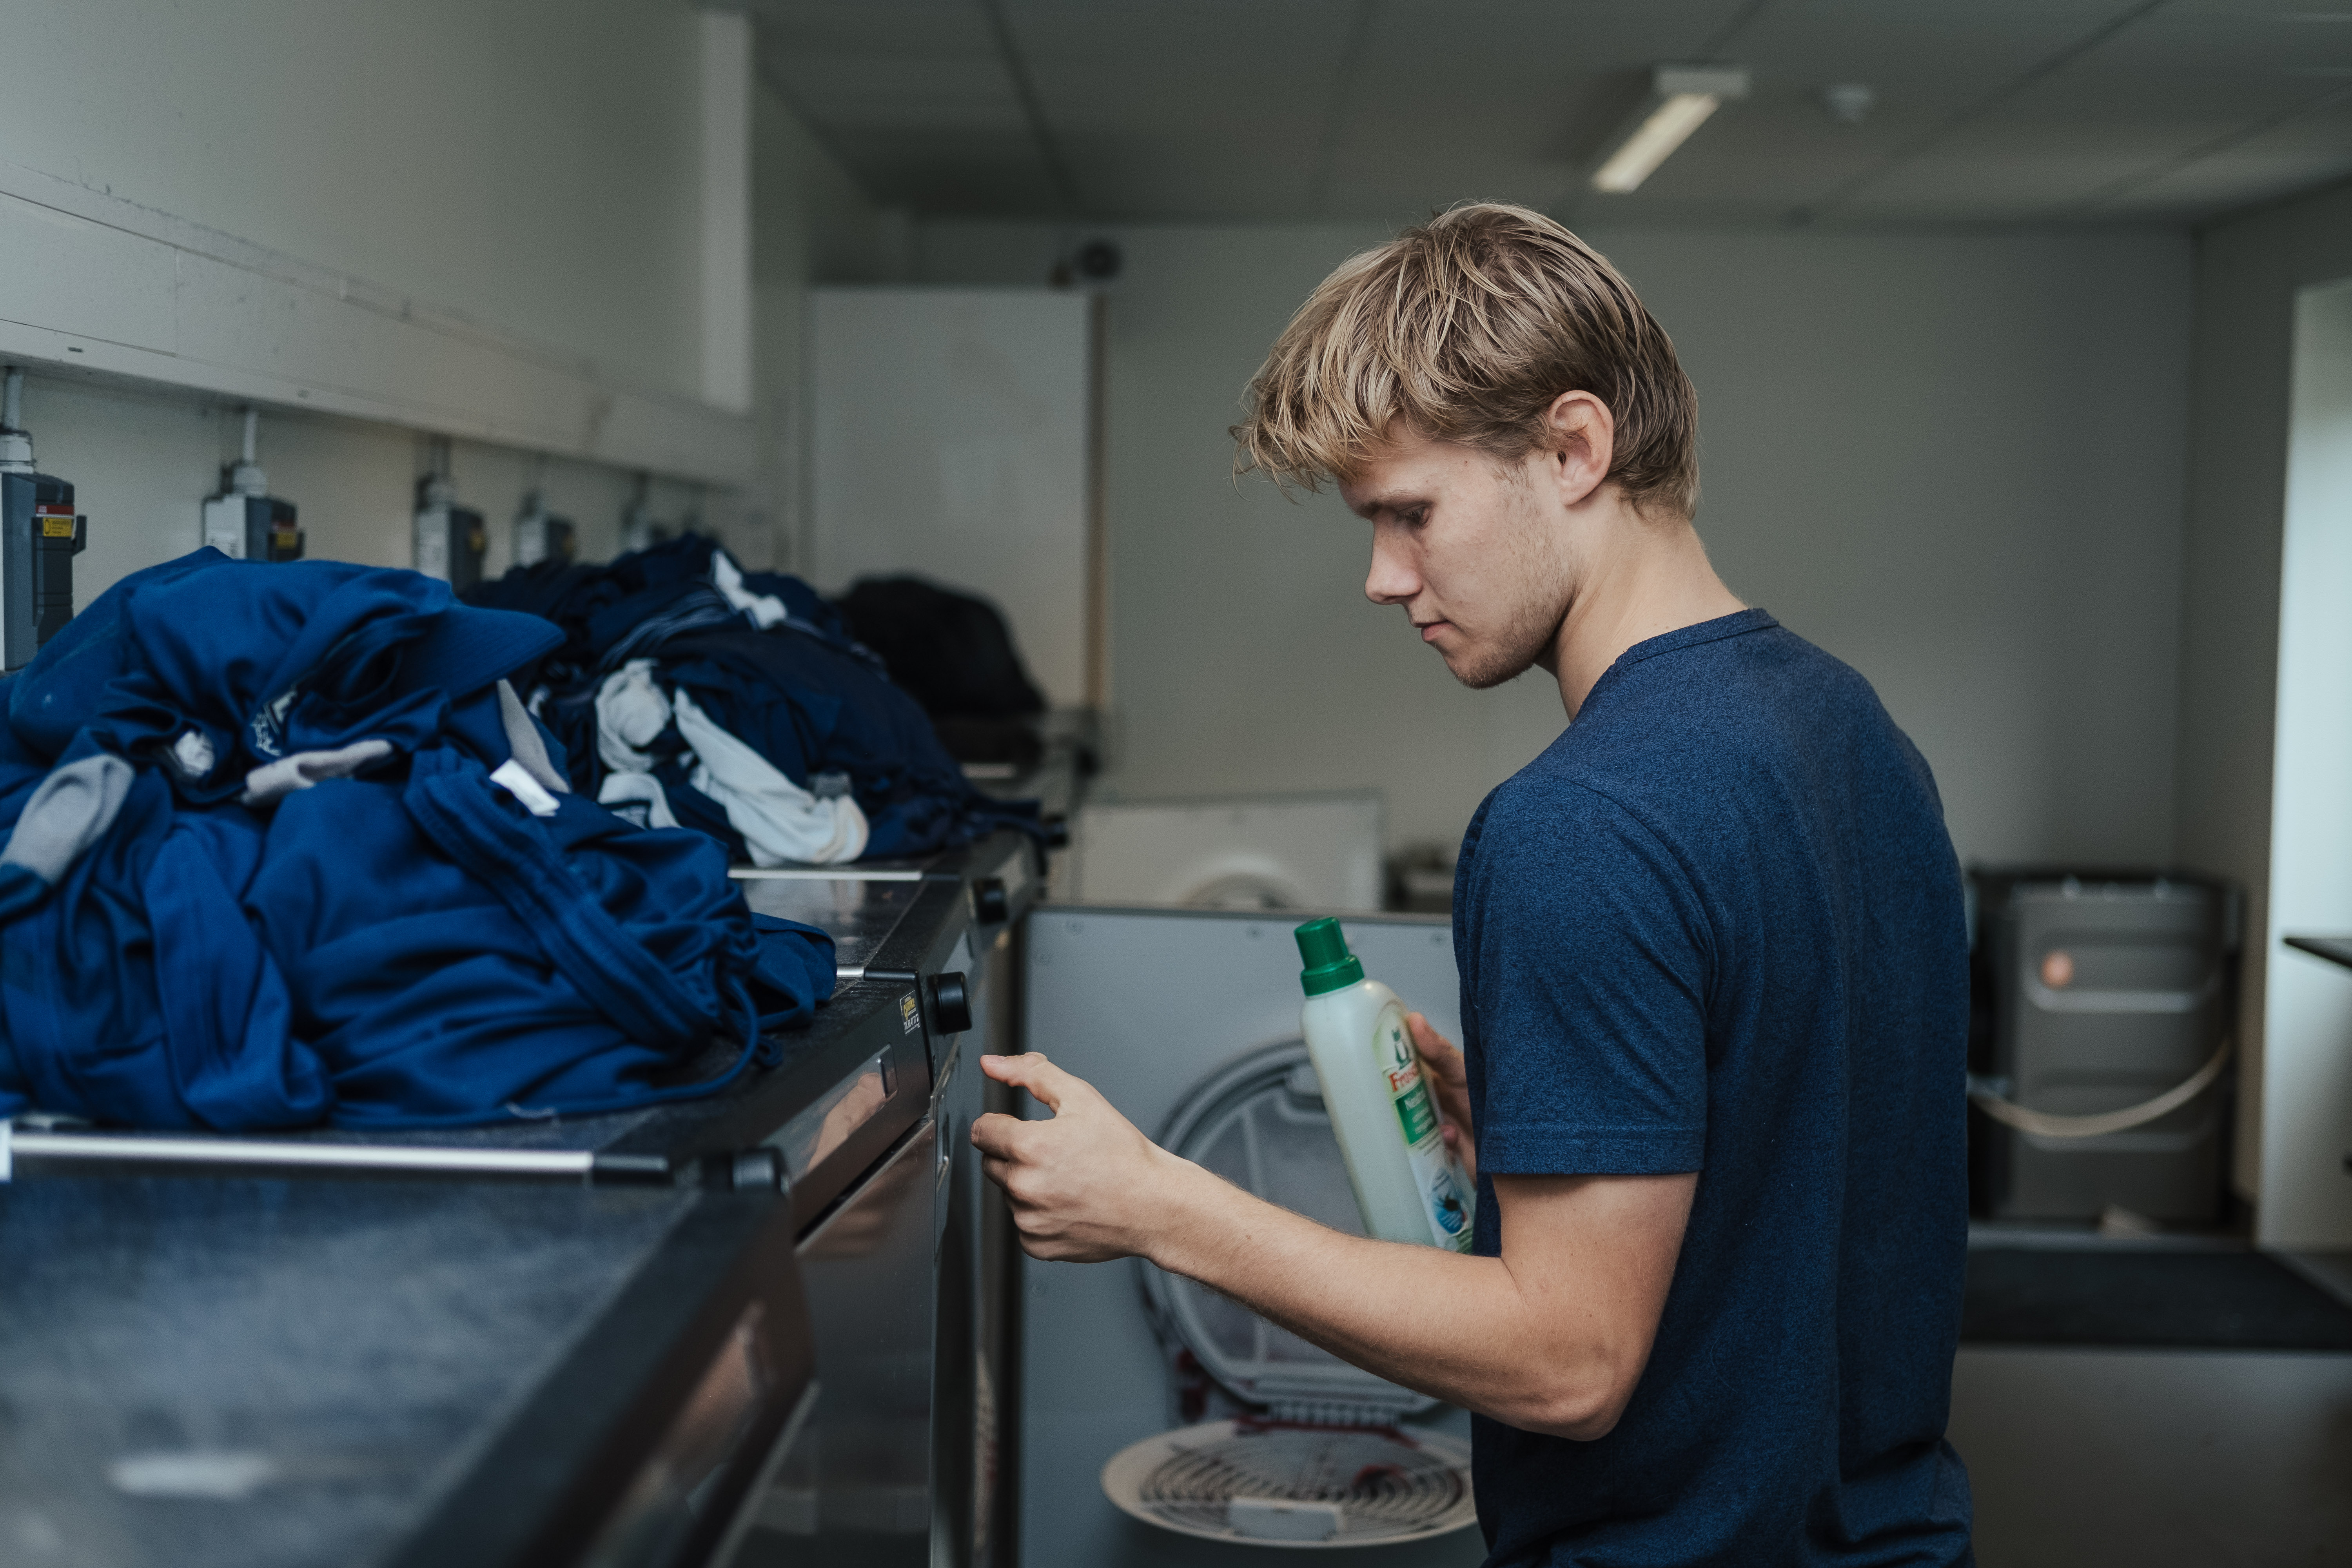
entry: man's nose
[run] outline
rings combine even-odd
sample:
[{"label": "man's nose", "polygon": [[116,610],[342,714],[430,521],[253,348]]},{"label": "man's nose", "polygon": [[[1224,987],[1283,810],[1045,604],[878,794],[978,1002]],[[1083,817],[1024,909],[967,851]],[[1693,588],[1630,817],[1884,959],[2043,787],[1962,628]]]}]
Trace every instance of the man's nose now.
[{"label": "man's nose", "polygon": [[1391,537],[1389,530],[1375,525],[1370,564],[1364,589],[1367,598],[1379,605],[1407,604],[1419,591],[1421,585],[1416,571]]}]

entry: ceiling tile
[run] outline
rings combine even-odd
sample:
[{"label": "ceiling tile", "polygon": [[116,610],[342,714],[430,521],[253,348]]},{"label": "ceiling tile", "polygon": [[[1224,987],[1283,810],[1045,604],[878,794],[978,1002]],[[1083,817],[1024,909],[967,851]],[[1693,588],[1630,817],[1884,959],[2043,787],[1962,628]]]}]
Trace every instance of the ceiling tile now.
[{"label": "ceiling tile", "polygon": [[[1777,224],[1809,216],[1846,223],[2182,222],[2352,172],[2344,121],[2326,97],[2352,80],[2352,0],[2179,0],[2126,24],[2128,0],[997,0],[1018,76],[982,0],[756,0],[762,70],[879,200],[960,215],[1067,215],[1130,220],[1359,218],[1406,221],[1463,197],[1491,196],[1543,205],[1579,222]],[[1752,97],[1727,106],[1635,194],[1613,198],[1585,188],[1592,156],[1641,102],[1652,65],[1696,57],[1711,44],[1752,70]],[[1821,89],[1849,80],[1873,87],[1878,100],[1860,125],[1840,123],[1822,108]]]}]

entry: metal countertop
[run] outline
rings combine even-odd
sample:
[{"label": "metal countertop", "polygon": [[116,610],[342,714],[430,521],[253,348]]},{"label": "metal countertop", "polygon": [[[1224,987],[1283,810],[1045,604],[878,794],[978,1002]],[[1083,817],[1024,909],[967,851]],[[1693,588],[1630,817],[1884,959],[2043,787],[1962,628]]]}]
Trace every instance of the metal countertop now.
[{"label": "metal countertop", "polygon": [[428,1510],[702,1197],[697,1191],[358,1183],[66,1178],[0,1187],[0,1560],[38,1564],[51,1543],[77,1568],[172,1563],[177,1568],[251,1568],[373,1560]]}]

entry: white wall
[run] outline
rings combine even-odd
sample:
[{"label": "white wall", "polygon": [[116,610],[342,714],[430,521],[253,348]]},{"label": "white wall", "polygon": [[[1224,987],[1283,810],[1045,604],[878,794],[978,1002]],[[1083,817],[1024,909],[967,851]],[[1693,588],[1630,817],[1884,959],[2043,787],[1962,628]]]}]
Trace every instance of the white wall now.
[{"label": "white wall", "polygon": [[823,593],[843,594],[859,578],[916,568],[924,575],[970,590],[998,606],[1017,632],[1026,670],[1052,707],[1078,707],[1089,701],[1093,302],[1074,291],[1037,289],[860,286],[823,289],[812,296],[808,358],[812,394],[810,505],[803,572]]},{"label": "white wall", "polygon": [[[2271,872],[2283,564],[2295,299],[2299,289],[2352,276],[2352,187],[2339,187],[2210,226],[2197,237],[2197,310],[2186,550],[2179,787],[2179,852],[2185,862],[2234,878],[2249,890],[2239,1035],[2242,1056],[2233,1179],[2266,1226],[2273,1205],[2266,1122],[2285,1110],[2265,1068],[2269,995],[2282,966],[2316,962],[2282,949]],[[2319,1191],[2333,1191],[2331,1226],[2352,1224],[2352,1182],[2338,1166],[2298,1173]]]},{"label": "white wall", "polygon": [[701,12],[681,0],[407,0],[377,6],[266,0],[173,5],[143,0],[31,0],[9,11],[9,58],[23,79],[0,100],[0,356],[609,462],[740,487],[754,470],[748,372],[751,35],[746,17]]},{"label": "white wall", "polygon": [[762,84],[753,100],[752,298],[758,470],[750,492],[740,550],[747,564],[782,568],[793,565],[793,544],[803,538],[807,499],[805,449],[808,422],[804,358],[810,288],[815,283],[869,279],[879,274],[880,219],[874,206],[783,101]]},{"label": "white wall", "polygon": [[490,324],[610,362],[682,393],[698,388],[698,61],[694,12],[680,0],[405,0],[325,5],[314,0],[14,0],[6,28],[12,82],[0,98],[0,141],[8,160],[329,268],[342,270]]},{"label": "white wall", "polygon": [[[2163,861],[2171,856],[2189,288],[2189,242],[2170,234],[1998,238],[1604,233],[1591,237],[1625,269],[1675,339],[1700,393],[1705,496],[1699,527],[1731,588],[1864,671],[1934,765],[1958,849],[1969,858]],[[1392,842],[1454,839],[1483,794],[1545,745],[1563,723],[1555,691],[1538,675],[1486,694],[1463,692],[1400,620],[1360,598],[1367,534],[1329,495],[1291,506],[1260,481],[1227,478],[1240,389],[1290,313],[1331,265],[1383,234],[1351,226],[1115,229],[1128,260],[1108,303],[1108,473],[1116,748],[1107,786],[1130,796],[1381,787]],[[919,264],[930,281],[1038,282],[1072,234],[1040,226],[933,224],[922,231]]]},{"label": "white wall", "polygon": [[[802,297],[810,279],[871,276],[873,213],[843,174],[772,93],[753,91],[751,257],[757,477],[740,493],[655,476],[655,514],[674,523],[694,510],[753,567],[777,562],[777,539],[791,537],[799,484]],[[77,483],[79,507],[91,518],[90,548],[76,563],[78,603],[85,604],[126,573],[196,548],[199,501],[220,489],[221,464],[235,458],[244,401],[130,377],[36,363],[29,367],[24,415],[42,468]],[[259,454],[274,491],[299,505],[311,558],[409,565],[415,479],[427,461],[424,438],[404,426],[265,404]],[[488,525],[490,574],[511,563],[511,521],[524,491],[543,478],[551,509],[575,521],[584,558],[606,558],[617,551],[620,515],[635,489],[634,468],[562,457],[543,460],[527,447],[458,439],[451,463],[461,502],[482,511]],[[552,247],[537,240],[522,245],[512,265],[539,276],[550,295],[586,300],[617,286],[593,245]],[[670,297],[683,310],[655,334],[676,372],[691,376],[701,341],[690,250]],[[587,333],[609,307],[612,347],[642,330],[663,308],[649,287],[650,318],[628,309],[629,289],[619,289],[572,325]],[[149,148],[159,198],[186,207],[205,198],[201,175]],[[383,277],[402,266],[402,247],[392,245],[369,267],[371,233],[346,235],[352,265]],[[495,184],[509,178],[479,156],[460,161],[450,177]],[[623,11],[684,26],[692,12],[646,0]],[[572,192],[586,216],[610,216],[622,195]],[[478,302],[499,303],[499,268],[477,268]],[[544,141],[536,132],[498,154],[529,163]],[[272,233],[285,244],[334,237],[323,217],[307,234]],[[79,27],[52,29],[78,48],[86,39]],[[23,106],[0,94],[0,124]],[[288,112],[320,110],[297,92]],[[626,47],[636,34],[619,27],[611,47]],[[286,121],[279,133],[298,140],[305,128]],[[256,198],[255,223],[276,210]],[[691,152],[692,114],[681,121]],[[0,284],[0,317],[11,293]],[[561,50],[542,68],[562,68]]]},{"label": "white wall", "polygon": [[[2269,927],[2275,933],[2352,933],[2352,279],[2303,290],[2296,310],[2280,601]],[[2260,1165],[2262,1237],[2281,1246],[2352,1247],[2352,1176],[2341,1163],[2352,1145],[2352,972],[2273,944],[2271,949],[2263,1046]]]}]

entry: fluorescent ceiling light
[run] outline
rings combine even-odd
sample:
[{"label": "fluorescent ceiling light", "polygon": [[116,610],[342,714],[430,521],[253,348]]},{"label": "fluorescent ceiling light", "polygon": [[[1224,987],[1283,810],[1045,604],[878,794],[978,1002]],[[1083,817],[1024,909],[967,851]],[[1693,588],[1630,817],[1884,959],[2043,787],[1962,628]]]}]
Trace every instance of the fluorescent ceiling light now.
[{"label": "fluorescent ceiling light", "polygon": [[1682,93],[1667,97],[1642,121],[1592,176],[1592,185],[1598,190],[1621,194],[1633,191],[1716,110],[1721,100],[1715,94]]},{"label": "fluorescent ceiling light", "polygon": [[1745,99],[1749,86],[1746,68],[1661,66],[1654,71],[1651,95],[1627,130],[1615,139],[1591,179],[1593,189],[1618,194],[1633,192],[1727,100]]}]

